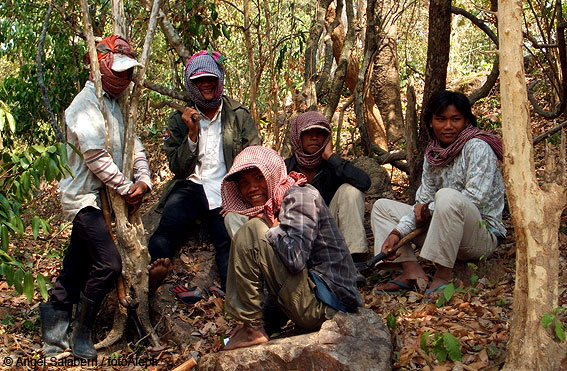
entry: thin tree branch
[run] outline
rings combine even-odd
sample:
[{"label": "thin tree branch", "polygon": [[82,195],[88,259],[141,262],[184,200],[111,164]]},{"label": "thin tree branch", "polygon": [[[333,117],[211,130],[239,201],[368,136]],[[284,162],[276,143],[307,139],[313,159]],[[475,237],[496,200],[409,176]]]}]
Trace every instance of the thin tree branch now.
[{"label": "thin tree branch", "polygon": [[36,57],[37,73],[37,77],[38,83],[42,96],[48,116],[49,120],[58,141],[65,143],[65,138],[63,134],[59,125],[56,120],[50,103],[47,89],[44,83],[43,77],[42,62],[42,55],[44,44],[48,29],[50,16],[54,6],[50,4],[47,10],[43,27],[38,46]]},{"label": "thin tree branch", "polygon": [[535,145],[558,132],[562,129],[567,126],[567,121],[564,121],[551,129],[533,139],[533,145]]},{"label": "thin tree branch", "polygon": [[190,97],[188,93],[184,91],[180,91],[165,87],[161,85],[155,83],[151,81],[146,80],[143,82],[143,86],[149,89],[164,95],[180,100],[187,102],[191,101]]}]

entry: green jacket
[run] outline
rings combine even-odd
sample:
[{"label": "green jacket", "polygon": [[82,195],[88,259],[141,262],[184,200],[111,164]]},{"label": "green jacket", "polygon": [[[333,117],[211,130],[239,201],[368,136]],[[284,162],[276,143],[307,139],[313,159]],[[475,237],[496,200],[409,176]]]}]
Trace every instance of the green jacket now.
[{"label": "green jacket", "polygon": [[[193,173],[198,159],[198,145],[195,152],[190,151],[188,143],[188,129],[179,112],[176,111],[170,115],[167,127],[167,134],[164,143],[164,150],[167,156],[170,170],[176,175],[165,187],[156,211],[161,212],[169,195],[177,183],[185,179]],[[261,141],[258,135],[256,127],[247,109],[234,99],[223,95],[223,106],[221,116],[223,150],[225,163],[228,171],[232,165],[234,159],[246,146],[261,145]]]}]

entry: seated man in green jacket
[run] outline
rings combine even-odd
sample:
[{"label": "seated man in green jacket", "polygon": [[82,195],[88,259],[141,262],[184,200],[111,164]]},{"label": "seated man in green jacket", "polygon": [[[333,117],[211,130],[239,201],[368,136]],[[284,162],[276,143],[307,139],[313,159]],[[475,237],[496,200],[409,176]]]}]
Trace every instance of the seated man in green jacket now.
[{"label": "seated man in green jacket", "polygon": [[220,187],[223,178],[232,164],[234,157],[247,146],[261,144],[256,127],[247,109],[236,101],[223,95],[224,78],[223,57],[217,52],[201,51],[192,56],[187,63],[185,70],[185,84],[195,106],[186,108],[183,114],[176,112],[170,116],[165,138],[164,148],[168,158],[170,170],[175,174],[175,178],[166,186],[158,209],[162,209],[162,216],[158,227],[150,239],[148,246],[152,262],[150,269],[150,289],[153,290],[166,276],[170,268],[170,260],[181,245],[186,241],[188,228],[192,224],[200,220],[212,239],[216,252],[216,262],[221,281],[221,289],[225,289],[230,242],[220,211],[221,203]]}]

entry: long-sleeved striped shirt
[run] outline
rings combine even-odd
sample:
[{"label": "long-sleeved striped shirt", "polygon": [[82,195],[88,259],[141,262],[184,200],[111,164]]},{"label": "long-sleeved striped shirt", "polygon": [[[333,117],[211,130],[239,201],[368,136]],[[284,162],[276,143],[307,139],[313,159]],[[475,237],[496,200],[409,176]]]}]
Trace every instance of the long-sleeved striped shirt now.
[{"label": "long-sleeved striped shirt", "polygon": [[302,186],[293,185],[284,197],[278,217],[280,224],[267,232],[266,237],[276,251],[282,262],[291,273],[297,273],[305,269],[321,278],[346,308],[353,309],[363,305],[362,298],[356,287],[356,270],[344,239],[319,192],[309,184]]},{"label": "long-sleeved striped shirt", "polygon": [[[67,218],[72,219],[83,208],[89,206],[100,208],[100,201],[99,192],[105,183],[124,196],[133,183],[122,174],[122,160],[124,148],[124,132],[123,117],[117,101],[109,97],[105,93],[104,98],[107,120],[109,125],[111,156],[105,148],[105,124],[95,91],[94,84],[88,80],[84,87],[64,113],[67,125],[67,141],[82,152],[82,158],[68,146],[69,164],[74,176],[68,176],[60,181],[61,196],[63,209]],[[141,181],[145,183],[151,188],[151,179],[143,145],[136,136],[134,148],[134,181]]]}]

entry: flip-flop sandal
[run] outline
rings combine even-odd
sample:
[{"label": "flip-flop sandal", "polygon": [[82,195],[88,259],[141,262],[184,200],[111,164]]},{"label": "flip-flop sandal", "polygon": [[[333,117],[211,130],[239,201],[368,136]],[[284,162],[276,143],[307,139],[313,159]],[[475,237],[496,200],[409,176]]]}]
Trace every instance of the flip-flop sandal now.
[{"label": "flip-flop sandal", "polygon": [[461,281],[459,280],[454,280],[456,281],[451,281],[445,284],[442,284],[433,289],[426,289],[425,292],[427,294],[431,294],[438,293],[442,291],[451,283],[453,283],[455,289],[457,289],[461,287]]},{"label": "flip-flop sandal", "polygon": [[192,287],[188,289],[181,284],[177,285],[177,286],[170,288],[171,293],[186,304],[194,304],[201,300],[205,298],[205,292],[200,288],[196,286]]},{"label": "flip-flop sandal", "polygon": [[221,298],[224,298],[225,296],[225,292],[219,288],[213,285],[213,286],[208,287],[208,289],[207,289],[210,295]]},{"label": "flip-flop sandal", "polygon": [[400,291],[401,290],[409,290],[407,291],[415,290],[415,286],[412,286],[400,281],[392,279],[392,280],[387,281],[387,283],[391,283],[396,285],[399,287],[390,290],[386,290],[382,289],[381,290],[377,290],[377,292],[392,293],[396,293]]}]

